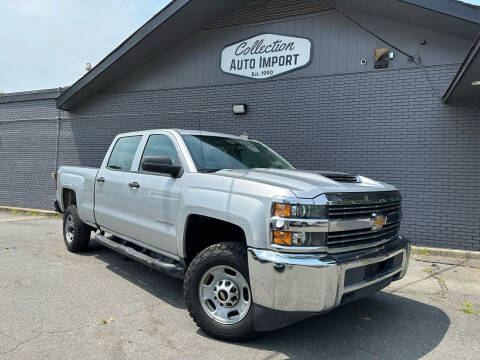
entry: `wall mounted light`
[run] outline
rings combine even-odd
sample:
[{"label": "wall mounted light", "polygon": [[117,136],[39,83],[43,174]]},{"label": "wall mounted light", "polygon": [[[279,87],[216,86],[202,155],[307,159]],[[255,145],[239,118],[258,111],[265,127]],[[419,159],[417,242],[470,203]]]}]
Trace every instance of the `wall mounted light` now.
[{"label": "wall mounted light", "polygon": [[480,80],[476,80],[478,81],[474,81],[470,84],[473,86],[479,86],[480,84]]},{"label": "wall mounted light", "polygon": [[233,113],[238,115],[242,114],[246,114],[247,110],[247,105],[245,104],[234,104],[232,107]]}]

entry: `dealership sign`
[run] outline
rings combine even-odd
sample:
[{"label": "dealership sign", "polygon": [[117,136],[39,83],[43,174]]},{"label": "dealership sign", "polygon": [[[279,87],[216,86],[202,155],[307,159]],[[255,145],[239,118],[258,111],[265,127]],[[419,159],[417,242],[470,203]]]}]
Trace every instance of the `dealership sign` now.
[{"label": "dealership sign", "polygon": [[227,73],[257,79],[265,79],[298,69],[304,67],[310,63],[311,57],[311,41],[305,38],[294,37],[274,34],[261,34],[225,47],[221,55],[221,70]]}]

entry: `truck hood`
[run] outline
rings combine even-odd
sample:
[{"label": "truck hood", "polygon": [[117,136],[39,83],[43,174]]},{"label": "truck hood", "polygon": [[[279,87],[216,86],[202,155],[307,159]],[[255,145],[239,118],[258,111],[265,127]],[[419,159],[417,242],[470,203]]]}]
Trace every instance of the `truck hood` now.
[{"label": "truck hood", "polygon": [[[250,169],[246,170],[240,169],[225,169],[215,173],[216,175],[234,178],[238,178],[288,189],[297,197],[302,198],[313,198],[323,193],[344,192],[358,192],[381,191],[386,191],[397,190],[394,186],[364,177],[358,176],[358,182],[343,182],[341,177],[352,177],[352,175],[337,172],[323,171],[297,170],[271,169]],[[341,180],[337,181],[331,178]]]}]

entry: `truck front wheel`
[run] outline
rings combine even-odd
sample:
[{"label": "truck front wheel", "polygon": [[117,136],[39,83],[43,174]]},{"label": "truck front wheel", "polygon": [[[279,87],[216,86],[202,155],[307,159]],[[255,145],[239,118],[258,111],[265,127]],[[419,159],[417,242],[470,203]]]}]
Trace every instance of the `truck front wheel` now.
[{"label": "truck front wheel", "polygon": [[64,241],[67,248],[70,252],[79,252],[87,249],[90,240],[91,228],[87,225],[82,222],[79,216],[77,208],[75,205],[70,205],[66,210],[64,214],[63,223],[63,229]]},{"label": "truck front wheel", "polygon": [[191,262],[185,275],[184,284],[184,294],[187,307],[192,318],[199,327],[212,336],[223,340],[234,341],[246,341],[255,335],[253,328],[253,305],[249,281],[246,246],[235,242],[223,242],[209,247],[200,252]]}]

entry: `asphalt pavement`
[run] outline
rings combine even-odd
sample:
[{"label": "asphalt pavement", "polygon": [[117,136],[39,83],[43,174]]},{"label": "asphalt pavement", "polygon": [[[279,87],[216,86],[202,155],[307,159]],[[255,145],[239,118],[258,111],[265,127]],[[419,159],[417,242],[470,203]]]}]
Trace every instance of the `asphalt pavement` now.
[{"label": "asphalt pavement", "polygon": [[210,338],[195,326],[184,306],[181,281],[163,275],[92,242],[89,251],[81,254],[70,254],[63,244],[61,219],[57,219],[19,214],[0,213],[0,359],[277,359],[479,359],[480,309],[480,262],[423,256],[415,256],[406,277],[377,294],[343,306],[327,314],[306,320],[280,330],[262,334],[248,343],[227,343]]}]

